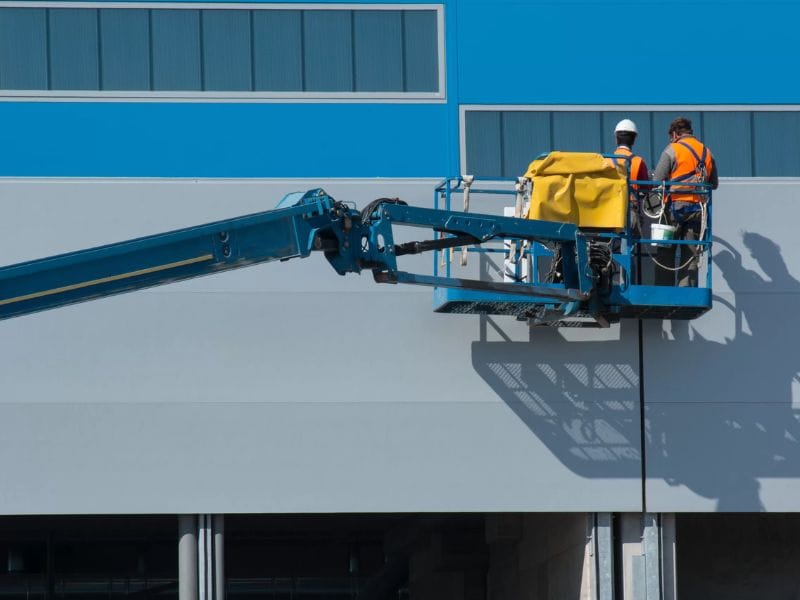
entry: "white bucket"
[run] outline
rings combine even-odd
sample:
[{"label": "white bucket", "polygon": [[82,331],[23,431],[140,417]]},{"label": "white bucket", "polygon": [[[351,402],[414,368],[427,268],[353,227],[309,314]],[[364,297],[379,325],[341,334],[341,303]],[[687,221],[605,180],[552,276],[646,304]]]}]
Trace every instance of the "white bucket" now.
[{"label": "white bucket", "polygon": [[[651,226],[651,239],[656,240],[673,240],[677,227],[667,224],[653,223]],[[668,244],[660,244],[652,243],[651,246],[668,247]]]}]

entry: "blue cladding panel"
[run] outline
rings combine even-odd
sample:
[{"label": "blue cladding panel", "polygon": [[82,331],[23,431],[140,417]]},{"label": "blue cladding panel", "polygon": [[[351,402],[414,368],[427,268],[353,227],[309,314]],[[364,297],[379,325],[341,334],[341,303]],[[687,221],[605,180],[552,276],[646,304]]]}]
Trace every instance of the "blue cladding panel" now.
[{"label": "blue cladding panel", "polygon": [[285,10],[271,10],[269,11],[253,11],[254,59],[255,91],[303,91],[302,36],[301,11]]},{"label": "blue cladding panel", "polygon": [[195,10],[159,10],[152,10],[153,90],[201,91],[201,65],[199,12]]},{"label": "blue cladding panel", "polygon": [[496,111],[474,111],[466,113],[466,137],[467,173],[484,176],[502,176],[503,171],[502,160],[501,113]]},{"label": "blue cladding panel", "polygon": [[402,50],[403,42],[401,13],[397,11],[376,11],[364,10],[354,12],[355,70],[355,91],[403,91],[403,63]]},{"label": "blue cladding panel", "polygon": [[517,177],[523,175],[531,161],[540,154],[549,150],[550,144],[550,112],[524,112],[510,111],[502,114],[502,134],[504,162],[502,176]]},{"label": "blue cladding panel", "polygon": [[443,104],[300,104],[256,103],[0,102],[0,176],[262,177],[299,178],[340,177],[440,177],[449,171],[448,160],[452,145],[445,135],[431,135],[447,129],[448,107]]},{"label": "blue cladding panel", "polygon": [[405,74],[405,91],[412,92],[438,92],[438,53],[437,30],[437,16],[435,11],[427,11],[405,11],[403,16],[404,22]]},{"label": "blue cladding panel", "polygon": [[207,10],[202,12],[204,90],[241,91],[250,91],[252,88],[250,11],[238,10]]},{"label": "blue cladding panel", "polygon": [[99,90],[99,62],[98,15],[97,10],[75,9],[51,9],[49,16],[51,89],[56,90]]},{"label": "blue cladding panel", "polygon": [[753,175],[753,150],[751,142],[751,112],[705,112],[703,116],[703,134],[702,141],[707,143],[715,158],[720,174],[730,177],[748,177]]},{"label": "blue cladding panel", "polygon": [[601,120],[599,112],[554,112],[553,117],[553,150],[560,150],[597,152],[601,150],[603,145],[602,140]]},{"label": "blue cladding panel", "polygon": [[607,153],[613,152],[616,147],[616,139],[614,134],[614,130],[618,122],[623,119],[630,119],[634,121],[639,132],[633,149],[634,153],[642,157],[647,164],[649,170],[653,170],[655,166],[652,162],[652,155],[651,144],[652,136],[650,124],[651,120],[651,112],[644,112],[626,111],[624,112],[611,111],[602,113],[602,121],[603,139],[602,152]]},{"label": "blue cladding panel", "polygon": [[101,55],[101,88],[105,90],[150,90],[149,29],[149,14],[147,10],[124,9],[105,9],[100,11]]},{"label": "blue cladding panel", "polygon": [[305,91],[353,91],[353,46],[352,11],[332,10],[304,11],[305,71]]},{"label": "blue cladding panel", "polygon": [[755,176],[800,176],[800,113],[768,112],[755,112],[754,120]]},{"label": "blue cladding panel", "polygon": [[[685,104],[800,103],[800,79],[791,75],[797,72],[796,28],[800,18],[800,3],[795,1],[763,0],[759,2],[699,0],[687,4],[702,48],[713,49],[713,60],[700,60],[702,67],[690,66],[674,76],[674,61],[670,51],[674,23],[667,17],[675,9],[661,0],[641,0],[637,2],[610,2],[598,0],[461,0],[457,5],[458,51],[458,82],[461,104],[527,104],[531,103],[610,104]],[[646,24],[646,33],[628,47],[619,48],[607,34],[619,27],[619,14],[629,15],[638,24]],[[513,24],[528,25],[528,32],[517,35],[512,33]],[[747,32],[746,42],[730,32]]]},{"label": "blue cladding panel", "polygon": [[48,88],[47,67],[46,11],[42,9],[30,9],[0,8],[0,88],[12,90],[44,90]]}]

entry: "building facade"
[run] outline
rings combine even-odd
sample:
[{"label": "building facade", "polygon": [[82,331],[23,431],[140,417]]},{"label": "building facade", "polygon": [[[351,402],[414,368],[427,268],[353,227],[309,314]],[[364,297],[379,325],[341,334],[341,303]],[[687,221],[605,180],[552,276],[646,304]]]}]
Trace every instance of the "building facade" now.
[{"label": "building facade", "polygon": [[[437,2],[0,2],[0,234],[3,265],[274,207],[286,192],[318,187],[359,206],[384,195],[431,207],[438,179],[465,173],[496,179],[520,176],[531,159],[547,150],[612,151],[614,123],[632,117],[641,129],[635,149],[654,167],[674,116],[688,116],[717,159],[722,182],[714,200],[714,309],[694,322],[628,321],[607,330],[532,329],[514,319],[433,314],[429,291],[377,285],[365,277],[340,278],[319,257],[249,269],[3,322],[0,372],[0,455],[5,457],[0,502],[0,544],[9,558],[0,573],[0,596],[49,598],[138,593],[179,597],[486,598],[662,598],[795,597],[800,469],[800,394],[793,311],[800,291],[795,199],[800,188],[800,86],[793,40],[800,8],[794,1],[690,3],[681,14],[659,2],[444,0]],[[488,274],[503,267],[495,261],[475,259],[463,272]],[[498,199],[478,197],[472,210],[503,214]],[[431,271],[430,258],[413,259],[415,269]]]}]

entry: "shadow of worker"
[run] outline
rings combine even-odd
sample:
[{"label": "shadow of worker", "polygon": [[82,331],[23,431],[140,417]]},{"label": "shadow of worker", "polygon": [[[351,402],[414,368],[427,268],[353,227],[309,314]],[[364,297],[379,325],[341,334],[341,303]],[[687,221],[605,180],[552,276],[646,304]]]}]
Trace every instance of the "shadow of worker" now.
[{"label": "shadow of worker", "polygon": [[[672,322],[672,338],[667,343],[653,342],[653,359],[646,364],[645,377],[646,405],[647,473],[649,478],[662,478],[672,485],[684,485],[697,494],[716,501],[716,511],[764,511],[760,479],[800,477],[800,413],[793,408],[792,386],[800,371],[800,356],[792,349],[800,332],[800,319],[794,306],[800,298],[800,283],[791,276],[777,244],[762,235],[746,231],[741,240],[764,275],[744,267],[741,254],[727,241],[715,238],[715,245],[726,248],[715,255],[715,264],[730,290],[715,297],[716,308],[707,318],[715,335],[733,318],[733,337],[725,337],[720,341],[708,339],[690,322]],[[726,305],[731,312],[719,311]]]}]

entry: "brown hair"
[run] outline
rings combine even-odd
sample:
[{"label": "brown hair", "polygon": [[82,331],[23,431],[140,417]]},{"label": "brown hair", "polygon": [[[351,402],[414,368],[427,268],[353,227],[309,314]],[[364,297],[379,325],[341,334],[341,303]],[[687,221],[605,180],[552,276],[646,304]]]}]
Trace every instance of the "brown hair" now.
[{"label": "brown hair", "polygon": [[692,134],[693,132],[691,119],[684,117],[678,117],[671,122],[668,133],[671,134],[675,133],[679,135],[687,133]]}]

